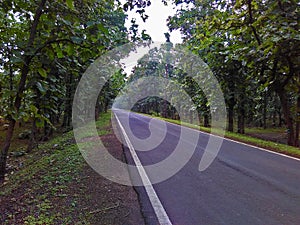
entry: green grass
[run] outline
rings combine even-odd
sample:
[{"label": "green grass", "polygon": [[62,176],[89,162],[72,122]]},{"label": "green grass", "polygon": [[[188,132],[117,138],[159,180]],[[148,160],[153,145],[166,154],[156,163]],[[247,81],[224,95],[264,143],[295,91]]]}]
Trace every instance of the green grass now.
[{"label": "green grass", "polygon": [[[97,136],[99,135],[100,136],[108,134],[108,132],[105,128],[109,125],[111,117],[111,112],[110,110],[106,113],[102,113],[99,117],[99,118],[96,122],[92,121],[86,124],[84,124],[84,127],[81,127],[74,131],[78,131],[80,132],[75,132],[76,136],[76,139],[82,139]],[[96,133],[94,129],[96,125]]]},{"label": "green grass", "polygon": [[[11,180],[10,184],[6,189],[6,193],[14,189],[24,181],[32,179],[34,175],[44,170],[49,167],[49,163],[51,165],[55,162],[54,166],[67,156],[68,157],[74,157],[74,152],[77,152],[76,146],[75,144],[71,145],[66,144],[69,139],[70,141],[73,137],[73,132],[69,132],[62,135],[46,143],[39,145],[39,148],[34,150],[33,152],[26,156],[27,158],[23,169],[17,172],[15,176],[11,176]],[[59,168],[54,167],[50,167],[58,170]],[[66,166],[72,166],[71,164]],[[76,159],[76,154],[75,157]]]},{"label": "green grass", "polygon": [[[25,189],[26,195],[31,196],[24,201],[24,205],[31,205],[32,207],[26,209],[29,215],[24,220],[24,224],[54,224],[53,220],[56,219],[66,223],[71,222],[60,216],[58,212],[53,213],[49,213],[55,206],[55,202],[48,200],[59,195],[62,191],[68,187],[68,183],[72,181],[84,164],[84,161],[76,145],[70,141],[73,139],[73,133],[69,132],[46,143],[39,146],[39,149],[37,149],[29,155],[26,155],[27,159],[23,168],[9,177],[10,179],[8,184],[4,186],[3,190],[0,192],[0,196],[15,195],[15,191],[19,189]],[[65,210],[72,210],[72,208],[67,205]],[[15,215],[11,215],[12,218]]]},{"label": "green grass", "polygon": [[[300,149],[296,147],[286,145],[270,141],[264,140],[257,138],[244,134],[240,134],[226,131],[225,134],[226,138],[234,140],[253,145],[259,147],[267,149],[273,151],[300,158]],[[184,122],[182,122],[178,120],[169,119],[155,116],[151,116],[147,114],[142,114],[144,115],[155,118],[159,119],[172,123],[185,126],[205,132],[210,133],[212,128],[208,128]],[[273,128],[265,130],[258,128],[253,128],[249,129],[249,128],[245,131],[251,133],[264,133],[279,132],[277,133],[284,131],[284,129],[279,129]],[[218,130],[214,133],[214,134],[218,134]]]},{"label": "green grass", "polygon": [[[73,132],[71,131],[55,138],[46,143],[39,145],[39,149],[34,149],[31,153],[24,156],[24,166],[19,170],[10,175],[8,183],[0,187],[0,198],[9,196],[16,197],[21,194],[28,197],[21,200],[26,207],[21,212],[26,212],[27,216],[23,219],[25,224],[72,224],[73,218],[66,216],[73,212],[77,212],[76,202],[77,196],[68,192],[71,183],[80,182],[80,172],[86,164],[74,140]],[[111,132],[108,128],[110,123],[110,112],[101,115],[99,121],[95,122],[101,136]],[[66,199],[66,204],[57,208],[55,199]],[[8,215],[9,220],[6,224],[12,224],[15,218],[14,214]],[[79,213],[78,216],[84,218],[87,216]],[[82,195],[88,197],[86,192]]]}]

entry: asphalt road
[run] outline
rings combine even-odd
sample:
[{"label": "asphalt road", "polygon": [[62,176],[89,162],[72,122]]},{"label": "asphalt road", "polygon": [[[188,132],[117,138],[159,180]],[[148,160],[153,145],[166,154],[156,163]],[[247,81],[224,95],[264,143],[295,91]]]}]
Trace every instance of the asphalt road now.
[{"label": "asphalt road", "polygon": [[[198,168],[200,160],[209,138],[207,134],[194,130],[199,137],[198,144],[192,157],[180,171],[170,178],[160,183],[154,184],[153,187],[160,201],[172,224],[181,225],[214,224],[235,225],[253,225],[257,224],[264,225],[286,225],[291,224],[296,225],[300,224],[300,161],[298,160],[265,151],[249,146],[227,140],[225,140],[217,157],[207,170],[199,172]],[[167,123],[167,133],[161,144],[150,151],[136,151],[142,165],[150,165],[161,161],[169,156],[178,143],[180,132],[180,126]],[[124,119],[128,113],[124,111],[114,111],[126,131],[131,130],[136,137],[145,138],[150,136],[149,125],[150,117],[131,113],[129,126],[125,124]],[[159,224],[144,187],[137,187],[144,215],[148,224]],[[130,164],[134,164],[128,149],[125,149],[127,159]],[[150,180],[157,175],[146,170]],[[157,122],[157,126],[163,126],[163,122]],[[136,175],[136,171],[131,171],[131,173]],[[132,142],[133,148],[136,143]]]}]

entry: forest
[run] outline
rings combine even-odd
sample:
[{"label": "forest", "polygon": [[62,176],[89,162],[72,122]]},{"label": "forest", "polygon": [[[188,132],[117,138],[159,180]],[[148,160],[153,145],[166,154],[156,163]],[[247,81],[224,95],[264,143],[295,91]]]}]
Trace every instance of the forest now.
[{"label": "forest", "polygon": [[[57,129],[72,130],[72,104],[75,91],[82,75],[88,67],[92,63],[100,56],[113,49],[128,43],[152,41],[146,30],[140,30],[136,21],[132,20],[129,29],[124,25],[128,11],[134,11],[145,21],[148,17],[144,9],[152,4],[150,0],[105,1],[95,0],[3,0],[0,4],[0,117],[1,121],[5,126],[5,136],[1,138],[0,179],[4,178],[8,154],[15,128],[29,122],[31,127],[26,152],[30,153],[40,142],[47,141]],[[300,65],[299,2],[292,0],[163,0],[164,4],[173,5],[177,10],[176,14],[169,17],[167,23],[170,31],[180,30],[183,41],[182,45],[201,58],[210,68],[217,79],[223,91],[227,110],[227,130],[244,134],[246,127],[280,127],[286,130],[288,145],[299,147],[300,115]],[[122,69],[107,81],[99,96],[95,114],[107,111],[116,97],[125,85],[144,76],[161,76],[166,67],[153,60],[151,65],[139,61],[129,78]],[[209,104],[202,90],[190,80],[185,78],[183,72],[167,64],[170,79],[178,79],[193,100],[195,107],[186,109],[182,106],[184,110],[197,112],[201,124],[206,127],[210,126]],[[148,113],[155,113],[165,117],[176,119],[176,112],[170,103],[155,97],[149,97],[138,102],[133,110]],[[147,57],[157,58],[157,51],[153,50]]]}]

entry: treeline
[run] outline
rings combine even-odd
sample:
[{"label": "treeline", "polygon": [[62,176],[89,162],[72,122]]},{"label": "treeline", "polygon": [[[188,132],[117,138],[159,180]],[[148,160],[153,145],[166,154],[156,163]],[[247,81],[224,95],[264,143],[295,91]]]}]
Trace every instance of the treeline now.
[{"label": "treeline", "polygon": [[[281,1],[273,0],[261,1],[251,0],[247,1],[209,0],[198,1],[194,0],[180,1],[173,1],[178,7],[176,15],[169,18],[168,23],[170,30],[180,30],[183,37],[183,44],[207,63],[219,82],[224,94],[228,115],[227,130],[245,133],[245,126],[278,127],[285,126],[289,145],[299,146],[300,114],[300,64],[299,3],[295,1]],[[209,125],[207,102],[204,95],[196,88],[189,93],[194,95],[197,110],[205,122],[201,121],[205,126]],[[151,72],[151,67],[140,64],[136,67],[137,72],[143,68]],[[153,104],[153,99],[144,99],[143,103]],[[185,111],[195,110],[190,108]],[[133,77],[139,77],[136,73]],[[163,100],[158,100],[163,104]]]},{"label": "treeline", "polygon": [[[138,93],[144,96],[143,92],[151,93],[150,89],[160,89],[159,93],[160,97],[154,96],[145,97],[136,102],[131,109],[138,112],[163,116],[167,118],[176,119],[183,119],[192,123],[198,123],[205,127],[209,127],[211,122],[211,113],[210,104],[203,90],[209,82],[203,75],[201,87],[181,68],[176,68],[175,64],[167,64],[166,61],[167,54],[171,54],[171,58],[178,58],[175,53],[167,52],[166,45],[162,45],[160,49],[156,48],[151,49],[147,54],[138,61],[127,81],[128,84],[135,83],[131,87],[125,91],[126,95],[131,96],[127,101],[128,103]],[[247,101],[243,107],[230,109],[230,101],[226,101],[227,115],[227,130],[241,133],[245,133],[245,127],[260,127],[264,128],[271,127],[283,127],[285,124],[279,97],[273,92],[265,92],[264,96],[256,95],[260,92],[253,91],[257,89],[257,84],[253,82],[253,86],[247,88],[252,88],[252,92],[247,93]],[[162,78],[179,83],[180,92],[186,92],[191,99],[191,104],[179,104],[178,109],[174,108],[174,102],[179,101],[183,99],[183,95],[177,90],[176,94],[170,85],[158,82],[153,85],[149,80],[144,82],[138,82],[141,79],[151,77]],[[223,82],[215,73],[223,92],[225,99],[233,100],[232,95],[237,93],[228,93],[224,85],[234,85],[233,81],[226,81],[230,84]],[[119,106],[123,107],[127,106],[126,99],[123,99],[124,103]],[[179,45],[173,46],[173,44],[169,43],[175,51]],[[145,86],[146,82],[150,83]]]},{"label": "treeline", "polygon": [[207,1],[191,1],[176,1],[177,6],[185,2],[189,7],[181,7],[174,17],[169,18],[169,29],[179,29],[183,35],[186,46],[201,57],[211,68],[222,86],[228,110],[228,130],[233,131],[233,121],[236,116],[238,132],[244,133],[245,124],[268,126],[267,119],[271,117],[272,125],[276,126],[285,125],[287,130],[288,140],[288,145],[299,146],[300,110],[300,60],[299,7],[299,3],[293,0],[287,1],[268,0],[264,1],[249,0],[245,1]]},{"label": "treeline", "polygon": [[[5,173],[7,156],[15,127],[17,122],[30,122],[32,125],[27,152],[34,148],[39,141],[47,140],[52,134],[55,129],[69,130],[72,125],[72,107],[73,97],[78,83],[82,75],[90,64],[97,58],[112,49],[133,40],[142,39],[134,20],[130,29],[125,28],[126,11],[120,2],[111,0],[106,1],[90,0],[58,0],[54,1],[44,0],[33,1],[13,0],[2,0],[0,5],[0,114],[8,125],[5,140],[1,147],[0,162],[0,180],[3,180]],[[120,69],[105,85],[98,99],[96,110],[96,117],[102,111],[106,111],[124,82],[125,73]],[[141,7],[137,2],[126,3],[130,8]]]}]

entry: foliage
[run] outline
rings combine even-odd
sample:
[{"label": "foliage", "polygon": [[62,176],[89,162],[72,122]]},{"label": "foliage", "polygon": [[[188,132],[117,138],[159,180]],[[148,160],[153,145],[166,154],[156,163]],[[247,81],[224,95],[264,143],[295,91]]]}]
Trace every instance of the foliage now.
[{"label": "foliage", "polygon": [[[278,1],[270,0],[261,2],[253,0],[247,1],[217,1],[206,0],[202,1],[174,1],[178,6],[185,2],[188,6],[179,8],[176,15],[169,18],[169,26],[170,30],[179,29],[184,37],[184,44],[204,59],[212,69],[222,85],[229,113],[228,130],[233,130],[234,111],[238,116],[238,132],[243,133],[245,122],[244,118],[257,116],[261,115],[261,123],[266,127],[267,114],[274,114],[272,104],[276,103],[276,113],[281,109],[285,117],[285,122],[289,132],[288,144],[298,146],[299,126],[299,76],[296,71],[299,71],[299,29],[299,12],[296,1]],[[281,124],[281,112],[278,112],[279,119]],[[279,103],[276,99],[281,100],[278,108]]]},{"label": "foliage", "polygon": [[0,179],[3,179],[7,154],[16,121],[32,121],[32,135],[28,148],[28,152],[32,149],[37,139],[36,135],[40,128],[44,129],[42,140],[47,140],[53,131],[54,124],[58,123],[63,115],[63,125],[67,130],[71,125],[71,106],[74,93],[81,76],[89,64],[102,54],[111,49],[127,42],[127,30],[124,25],[126,16],[121,7],[112,0],[106,1],[62,0],[51,2],[46,0],[28,1],[14,0],[14,1],[1,1],[0,19],[1,23],[0,32],[0,53],[1,57],[0,66],[0,102],[1,106],[0,113],[9,123],[7,137],[1,152],[0,165]]}]

